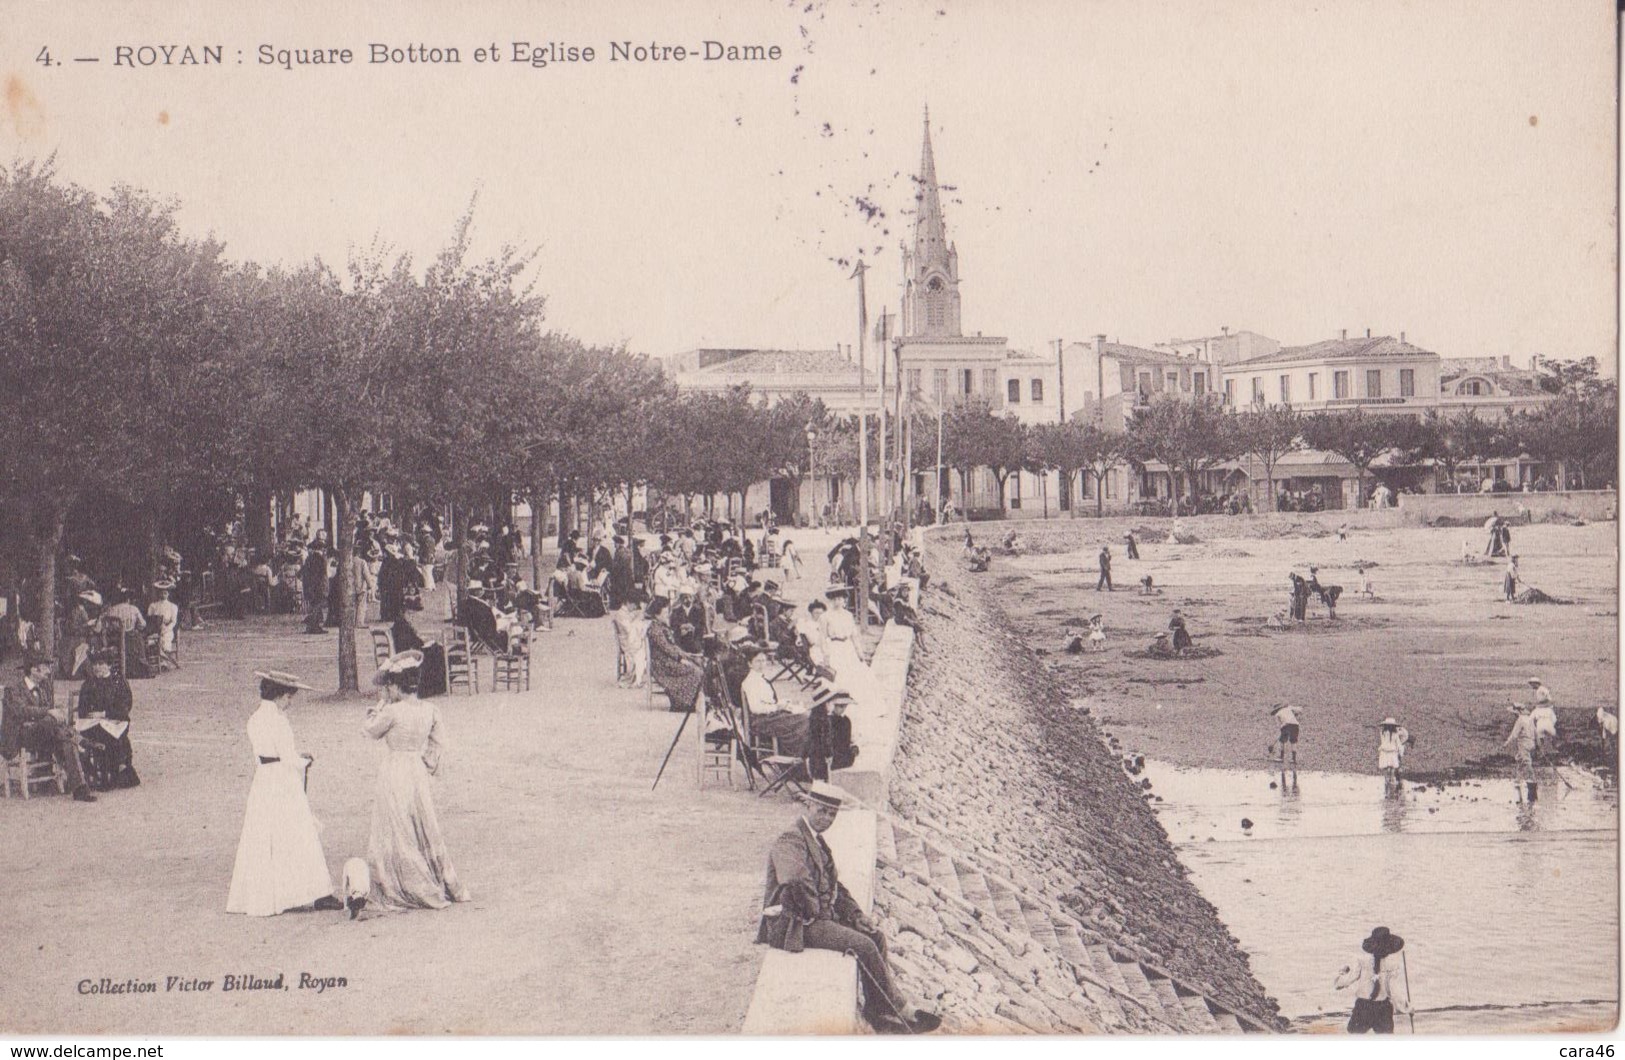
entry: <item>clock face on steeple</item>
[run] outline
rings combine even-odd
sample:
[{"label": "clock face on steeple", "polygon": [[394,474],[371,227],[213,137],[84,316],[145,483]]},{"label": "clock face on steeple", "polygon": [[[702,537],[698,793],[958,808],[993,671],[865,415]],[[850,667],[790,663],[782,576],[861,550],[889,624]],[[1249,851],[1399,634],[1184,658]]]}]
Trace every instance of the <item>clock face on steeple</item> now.
[{"label": "clock face on steeple", "polygon": [[941,277],[932,277],[928,284],[928,290],[934,294],[939,293],[943,290],[943,281]]}]

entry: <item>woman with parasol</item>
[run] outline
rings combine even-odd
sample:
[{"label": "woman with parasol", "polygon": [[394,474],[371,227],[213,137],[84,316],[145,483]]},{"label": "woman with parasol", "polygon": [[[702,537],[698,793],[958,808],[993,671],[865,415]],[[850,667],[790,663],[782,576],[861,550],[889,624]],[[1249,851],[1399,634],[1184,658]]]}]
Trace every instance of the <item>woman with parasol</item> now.
[{"label": "woman with parasol", "polygon": [[247,730],[257,761],[228,896],[227,912],[267,917],[295,908],[337,909],[343,906],[333,895],[332,880],[305,789],[306,771],[314,759],[298,750],[285,710],[299,690],[312,688],[293,674],[275,670],[255,672],[260,681],[260,705],[248,721]]}]

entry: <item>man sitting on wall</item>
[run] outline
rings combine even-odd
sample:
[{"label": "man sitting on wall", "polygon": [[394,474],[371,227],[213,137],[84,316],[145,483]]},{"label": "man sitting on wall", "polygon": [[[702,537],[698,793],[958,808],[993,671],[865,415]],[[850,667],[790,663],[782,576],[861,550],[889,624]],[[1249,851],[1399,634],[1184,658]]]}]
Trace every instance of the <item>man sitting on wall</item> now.
[{"label": "man sitting on wall", "polygon": [[803,812],[795,826],[778,837],[769,853],[762,914],[756,941],[794,953],[810,948],[850,953],[858,960],[863,988],[865,1017],[877,1030],[901,1033],[926,1033],[940,1026],[940,1017],[908,1003],[892,981],[883,933],[874,925],[839,881],[833,855],[822,835],[836,819],[845,797],[840,788],[817,782],[802,796]]}]

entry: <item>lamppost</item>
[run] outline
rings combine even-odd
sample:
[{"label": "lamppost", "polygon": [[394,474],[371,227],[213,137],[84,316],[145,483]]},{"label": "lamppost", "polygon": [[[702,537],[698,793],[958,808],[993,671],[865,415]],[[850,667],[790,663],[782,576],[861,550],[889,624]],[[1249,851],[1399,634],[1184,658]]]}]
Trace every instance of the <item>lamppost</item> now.
[{"label": "lamppost", "polygon": [[[805,465],[808,474],[811,474],[814,463],[814,452],[817,439],[819,435],[817,427],[813,421],[809,420],[804,427],[807,446],[807,455]],[[810,525],[816,525],[816,518],[817,510],[815,506],[814,511],[808,520]],[[816,506],[816,496],[813,502]]]}]

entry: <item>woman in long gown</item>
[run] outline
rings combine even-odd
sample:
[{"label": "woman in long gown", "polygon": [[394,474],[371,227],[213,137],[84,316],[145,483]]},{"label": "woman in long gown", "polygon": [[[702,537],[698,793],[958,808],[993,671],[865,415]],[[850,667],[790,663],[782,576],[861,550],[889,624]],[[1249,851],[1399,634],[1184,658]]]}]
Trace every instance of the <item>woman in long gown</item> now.
[{"label": "woman in long gown", "polygon": [[437,772],[443,745],[442,723],[436,706],[417,697],[423,654],[417,651],[403,651],[391,657],[373,678],[383,689],[383,698],[369,710],[363,730],[368,737],[384,740],[387,750],[379,771],[367,850],[367,861],[371,878],[370,903],[386,909],[443,908],[451,903],[471,900],[450,861],[430,790],[430,776]]},{"label": "woman in long gown", "polygon": [[879,684],[869,667],[863,660],[857,646],[858,630],[853,614],[846,608],[846,589],[836,586],[826,592],[828,610],[824,617],[824,649],[829,667],[836,675],[835,684],[838,689],[849,694],[861,710],[878,711],[883,699]]},{"label": "woman in long gown", "polygon": [[255,673],[260,680],[260,704],[246,726],[258,764],[250,790],[227,902],[227,912],[266,917],[303,906],[332,910],[343,907],[333,895],[332,880],[305,789],[305,774],[312,757],[299,751],[283,707],[302,689],[311,688],[293,675],[274,671]]},{"label": "woman in long gown", "polygon": [[651,601],[646,612],[649,622],[647,633],[650,675],[667,693],[673,711],[690,712],[695,709],[704,680],[703,661],[679,648],[666,616],[668,599],[657,594]]}]

